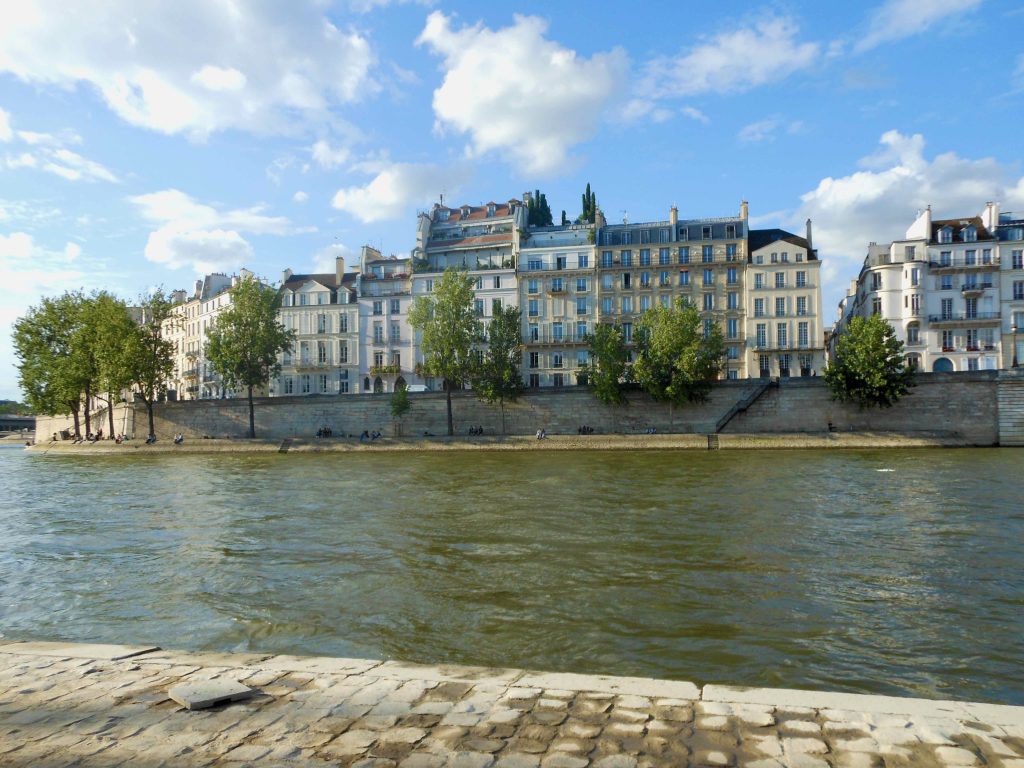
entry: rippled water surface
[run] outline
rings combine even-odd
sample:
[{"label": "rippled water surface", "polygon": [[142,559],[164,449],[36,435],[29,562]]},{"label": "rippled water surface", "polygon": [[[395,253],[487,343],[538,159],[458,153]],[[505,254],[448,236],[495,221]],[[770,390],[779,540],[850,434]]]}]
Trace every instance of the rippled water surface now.
[{"label": "rippled water surface", "polygon": [[0,456],[0,633],[7,637],[160,644],[171,647],[341,655],[677,678],[705,682],[828,689],[1024,703],[1024,452],[1005,449],[850,452],[563,452],[108,457],[47,456],[4,447]]}]

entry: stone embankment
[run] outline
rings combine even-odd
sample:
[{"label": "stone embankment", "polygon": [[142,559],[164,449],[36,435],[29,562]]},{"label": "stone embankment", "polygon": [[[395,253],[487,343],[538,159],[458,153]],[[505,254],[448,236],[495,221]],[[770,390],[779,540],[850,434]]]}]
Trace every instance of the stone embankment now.
[{"label": "stone embankment", "polygon": [[971,444],[962,438],[943,434],[910,436],[883,432],[859,432],[855,433],[787,434],[723,434],[719,435],[687,434],[551,436],[539,441],[533,436],[512,435],[508,436],[391,438],[386,436],[376,440],[362,440],[355,438],[249,440],[245,439],[188,439],[179,445],[168,439],[149,444],[142,440],[132,440],[120,444],[107,440],[96,442],[51,441],[31,446],[33,452],[79,455],[110,455],[137,456],[151,454],[238,453],[304,453],[418,451],[634,450],[829,449],[964,447]]},{"label": "stone embankment", "polygon": [[[12,642],[0,646],[0,765],[21,768],[61,766],[357,766],[361,768],[664,768],[680,766],[749,766],[753,768],[869,768],[873,766],[995,766],[1024,768],[1024,707],[791,690],[740,688],[661,680],[446,666],[424,666],[392,661],[243,654],[169,652],[150,647]],[[172,687],[206,681],[240,683],[253,689],[248,699],[197,710],[185,709],[167,694]]]}]

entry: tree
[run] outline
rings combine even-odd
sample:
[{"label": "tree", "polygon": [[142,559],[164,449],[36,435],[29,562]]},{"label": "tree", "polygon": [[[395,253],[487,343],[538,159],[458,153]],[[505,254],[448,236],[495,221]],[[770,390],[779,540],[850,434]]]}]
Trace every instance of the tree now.
[{"label": "tree", "polygon": [[449,436],[454,434],[451,393],[453,388],[461,388],[464,382],[471,380],[476,364],[475,346],[481,341],[481,325],[474,311],[474,278],[465,271],[448,268],[436,284],[433,295],[416,297],[409,314],[409,323],[421,336],[421,349],[424,357],[423,370],[425,374],[442,378],[447,396],[447,423]]},{"label": "tree", "polygon": [[595,396],[602,402],[608,404],[624,404],[623,385],[626,378],[628,353],[621,325],[599,324],[589,338],[590,364],[587,376],[588,382]]},{"label": "tree", "polygon": [[401,384],[395,388],[390,399],[390,406],[393,419],[396,421],[396,434],[401,434],[401,421],[411,408],[407,388]]},{"label": "tree", "polygon": [[83,304],[83,343],[87,346],[91,380],[89,393],[98,399],[106,401],[108,406],[108,428],[111,438],[115,432],[113,409],[114,405],[123,401],[123,394],[132,384],[129,372],[124,362],[125,347],[126,341],[137,328],[126,303],[105,291],[92,294]]},{"label": "tree", "polygon": [[713,382],[719,373],[724,352],[724,339],[719,325],[712,321],[704,322],[697,307],[682,297],[674,306],[666,307],[658,303],[642,315],[638,324],[636,336],[637,356],[632,368],[634,378],[655,400],[668,401],[676,405],[705,400]]},{"label": "tree", "polygon": [[74,422],[74,435],[81,437],[79,415],[88,379],[88,366],[83,364],[80,335],[84,297],[79,293],[68,292],[57,298],[44,298],[39,306],[30,308],[26,315],[15,322],[13,336],[15,352],[18,361],[19,383],[26,396],[27,403],[35,413],[47,415],[72,414]]},{"label": "tree", "polygon": [[596,196],[591,190],[591,187],[588,181],[585,191],[582,196],[582,213],[577,221],[580,223],[595,223],[597,207]]},{"label": "tree", "polygon": [[530,199],[527,207],[528,215],[527,222],[529,226],[551,226],[553,222],[551,210],[546,199],[546,195],[542,193],[538,188]]},{"label": "tree", "polygon": [[839,337],[835,347],[835,360],[826,368],[825,378],[835,400],[856,402],[861,408],[871,406],[890,407],[914,386],[914,369],[906,364],[903,354],[904,344],[896,338],[893,327],[878,314],[866,318],[854,317]]},{"label": "tree", "polygon": [[505,400],[515,401],[524,390],[520,368],[522,356],[521,310],[514,306],[507,306],[494,316],[488,327],[488,345],[474,379],[473,386],[479,398],[489,403],[499,402],[502,416],[502,434],[505,434]]},{"label": "tree", "polygon": [[234,388],[240,386],[246,388],[249,414],[249,438],[255,438],[253,388],[265,386],[282,369],[277,357],[293,346],[296,335],[295,331],[285,329],[278,320],[277,312],[280,305],[280,294],[275,290],[260,283],[253,276],[244,276],[229,292],[230,306],[219,315],[214,325],[207,330],[207,359],[224,380],[224,386]]},{"label": "tree", "polygon": [[148,419],[148,436],[155,439],[153,404],[166,388],[166,382],[173,372],[174,344],[163,337],[163,325],[171,316],[172,303],[160,288],[149,295],[141,297],[137,308],[138,320],[124,341],[120,362],[127,380],[136,390],[146,406]]}]

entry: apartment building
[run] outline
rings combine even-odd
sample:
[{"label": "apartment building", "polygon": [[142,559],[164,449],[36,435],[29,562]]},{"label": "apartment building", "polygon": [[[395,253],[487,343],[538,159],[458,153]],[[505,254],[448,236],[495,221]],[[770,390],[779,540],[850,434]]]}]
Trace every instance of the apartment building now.
[{"label": "apartment building", "polygon": [[[898,338],[905,344],[906,361],[922,370],[943,372],[994,369],[1011,365],[1015,343],[1014,310],[1024,312],[1024,266],[1014,270],[1014,251],[1021,253],[1021,226],[1009,215],[1000,217],[997,204],[989,202],[980,215],[935,220],[930,206],[920,213],[908,229],[904,239],[888,244],[871,244],[860,273],[841,303],[833,338],[838,338],[853,316],[880,315],[892,325]],[[1015,274],[1020,282],[1020,300],[1015,304],[1013,286]]]},{"label": "apartment building", "polygon": [[770,377],[813,376],[823,374],[826,358],[821,312],[820,262],[811,244],[811,224],[808,220],[806,238],[780,229],[750,230],[748,239],[749,259],[743,302],[747,311],[745,335],[747,356],[746,367],[751,376]]},{"label": "apartment building", "polygon": [[[437,204],[428,212],[421,213],[418,218],[415,248],[412,253],[412,297],[429,295],[445,270],[451,267],[468,270],[474,281],[475,308],[482,322],[486,324],[500,308],[519,305],[519,293],[516,270],[519,261],[520,239],[527,228],[528,192],[523,201],[514,199],[502,204],[492,202],[479,206],[463,205],[456,209]],[[422,382],[430,389],[439,388],[441,383],[428,376]],[[414,373],[423,361],[416,339]]]},{"label": "apartment building", "polygon": [[656,303],[668,306],[683,297],[701,310],[705,323],[718,323],[725,337],[727,354],[722,377],[733,379],[746,377],[748,369],[744,343],[745,308],[743,304],[745,274],[748,266],[747,235],[748,205],[743,201],[739,216],[680,220],[674,205],[667,221],[600,226],[597,234],[598,321],[621,324],[627,343],[631,344],[634,326],[640,315]]},{"label": "apartment building", "polygon": [[597,321],[597,300],[595,247],[596,227],[592,223],[545,227],[530,227],[521,245],[519,268],[519,304],[522,309],[522,335],[524,347],[522,362],[523,380],[531,387],[558,387],[577,384],[579,375],[589,365],[589,336]]},{"label": "apartment building", "polygon": [[337,257],[334,273],[296,274],[290,269],[283,270],[279,319],[282,326],[297,333],[295,345],[280,356],[281,371],[271,384],[270,395],[277,396],[328,394],[348,394],[358,392],[361,359],[359,306],[357,302],[357,273],[345,273],[345,259]]},{"label": "apartment building", "polygon": [[378,251],[366,245],[361,251],[357,284],[360,336],[359,375],[363,393],[393,392],[396,387],[420,382],[414,371],[415,358],[413,333],[407,319],[412,300],[412,258],[385,257]]},{"label": "apartment building", "polygon": [[1000,301],[1002,310],[1001,325],[1002,347],[1003,351],[1002,368],[1014,368],[1024,365],[1024,218],[1010,213],[1000,213],[995,208],[995,229],[1000,251]]}]

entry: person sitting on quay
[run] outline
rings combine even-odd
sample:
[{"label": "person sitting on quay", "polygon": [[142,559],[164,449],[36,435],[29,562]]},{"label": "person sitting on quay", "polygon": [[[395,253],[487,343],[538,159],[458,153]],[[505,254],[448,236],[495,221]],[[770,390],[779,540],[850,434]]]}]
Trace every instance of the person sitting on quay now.
[{"label": "person sitting on quay", "polygon": [[184,440],[184,436],[181,432],[175,435],[175,436],[173,441],[175,445],[179,445],[183,444]]},{"label": "person sitting on quay", "polygon": [[546,432],[543,428],[537,429],[536,438],[538,440],[542,440],[547,438]]},{"label": "person sitting on quay", "polygon": [[146,439],[145,443],[148,444],[155,444],[157,441],[155,434],[150,434]]},{"label": "person sitting on quay", "polygon": [[362,443],[362,441],[371,440],[370,435],[368,431],[364,430],[360,436],[360,438],[359,438]]},{"label": "person sitting on quay", "polygon": [[376,440],[382,437],[382,433],[376,430],[374,430],[371,434],[371,441]]}]

